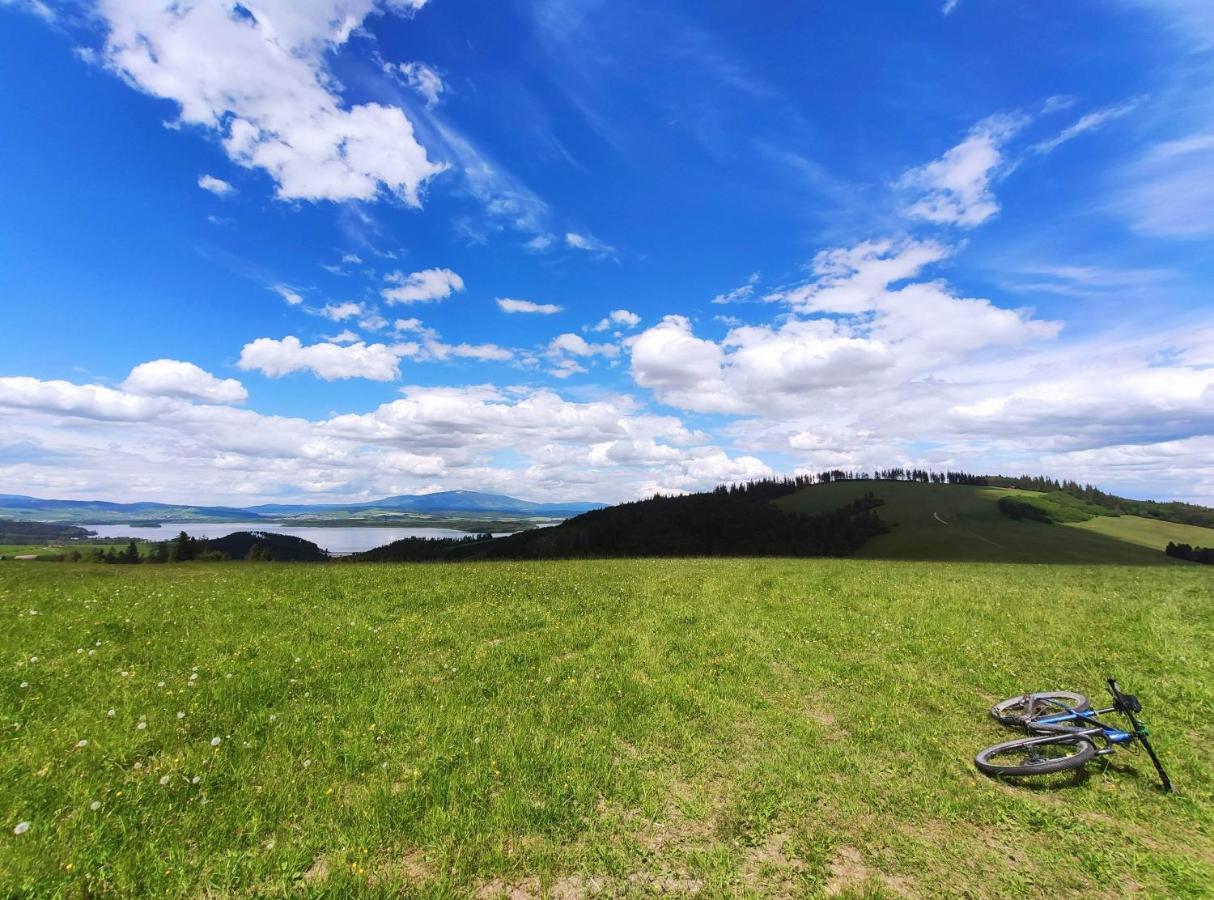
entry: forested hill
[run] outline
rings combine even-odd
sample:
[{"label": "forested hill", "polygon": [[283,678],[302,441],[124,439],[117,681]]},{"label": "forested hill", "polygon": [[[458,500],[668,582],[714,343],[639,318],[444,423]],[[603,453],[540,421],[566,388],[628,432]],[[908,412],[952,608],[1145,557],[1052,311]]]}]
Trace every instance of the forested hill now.
[{"label": "forested hill", "polygon": [[0,519],[0,544],[17,544],[77,540],[89,537],[95,533],[80,527],[56,523],[31,522]]},{"label": "forested hill", "polygon": [[1209,547],[1205,534],[1214,521],[1214,510],[1192,504],[1129,500],[1077,482],[1030,476],[1016,477],[894,468],[868,473],[834,471],[720,487],[711,492],[681,496],[661,496],[587,512],[554,527],[531,530],[498,539],[427,540],[410,538],[349,558],[370,561],[402,561],[654,556],[866,556],[911,559],[965,559],[1022,562],[1169,564],[1163,548],[1169,540]]},{"label": "forested hill", "polygon": [[401,541],[351,558],[377,561],[576,558],[660,556],[844,556],[852,553],[868,539],[887,530],[877,511],[882,502],[871,496],[856,497],[836,509],[812,514],[782,511],[769,501],[797,489],[797,480],[773,480],[718,488],[712,492],[670,497],[659,496],[584,513],[557,526],[523,532],[498,539],[467,541]]}]

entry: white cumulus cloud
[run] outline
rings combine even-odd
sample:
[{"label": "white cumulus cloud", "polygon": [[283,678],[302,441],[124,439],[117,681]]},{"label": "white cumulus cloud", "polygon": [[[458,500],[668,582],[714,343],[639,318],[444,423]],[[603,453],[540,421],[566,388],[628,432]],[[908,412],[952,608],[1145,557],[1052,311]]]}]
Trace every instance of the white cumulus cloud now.
[{"label": "white cumulus cloud", "polygon": [[548,349],[549,353],[556,355],[562,353],[583,357],[596,356],[614,357],[618,355],[619,349],[616,345],[603,343],[591,343],[575,333],[564,333],[551,340]]},{"label": "white cumulus cloud", "polygon": [[596,332],[606,331],[614,326],[624,328],[634,328],[640,323],[641,317],[637,314],[626,309],[615,309],[588,330]]},{"label": "white cumulus cloud", "polygon": [[244,345],[237,366],[244,370],[257,370],[270,377],[278,377],[299,371],[310,371],[324,380],[363,378],[376,381],[391,381],[398,377],[398,356],[387,346],[379,343],[368,345],[361,341],[342,344],[326,342],[305,346],[293,335],[282,339],[260,338]]},{"label": "white cumulus cloud", "polygon": [[406,275],[398,271],[388,275],[386,280],[395,286],[381,291],[382,297],[390,303],[408,304],[443,300],[455,292],[463,292],[465,283],[458,274],[448,268],[433,268],[419,271]]},{"label": "white cumulus cloud", "polygon": [[105,421],[131,422],[148,420],[169,409],[175,401],[167,398],[138,395],[98,385],[80,385],[60,380],[44,381],[28,377],[18,376],[0,378],[0,406],[12,409],[32,410],[44,413],[77,416]]},{"label": "white cumulus cloud", "polygon": [[899,183],[904,189],[921,192],[920,196],[906,211],[908,216],[939,224],[946,224],[966,228],[975,227],[998,213],[1000,208],[990,186],[1003,162],[1002,145],[1028,123],[1024,116],[1001,114],[989,117],[975,126],[961,143],[953,147],[939,159],[905,173]]},{"label": "white cumulus cloud", "polygon": [[218,196],[228,196],[236,191],[235,187],[228,182],[222,179],[208,174],[205,174],[199,177],[198,182],[199,187]]},{"label": "white cumulus cloud", "polygon": [[695,336],[690,319],[672,315],[639,334],[630,344],[632,374],[638,385],[652,389],[661,401],[680,408],[699,411],[785,416],[826,391],[836,398],[841,391],[889,392],[937,368],[962,362],[976,351],[1019,345],[1056,336],[1060,323],[1037,320],[1028,311],[1001,308],[984,299],[957,297],[940,281],[910,281],[926,266],[947,256],[948,248],[931,242],[880,240],[822,252],[813,259],[814,280],[771,296],[799,313],[778,325],[738,325],[720,343]]},{"label": "white cumulus cloud", "polygon": [[224,404],[241,403],[247,399],[247,391],[240,382],[234,379],[220,379],[192,363],[169,359],[159,359],[136,365],[122,384],[122,388],[129,393],[150,396],[175,397]]},{"label": "white cumulus cloud", "polygon": [[361,0],[254,0],[238,5],[214,0],[186,3],[148,2],[144,0],[99,0],[94,6],[107,31],[97,58],[135,88],[178,104],[180,121],[216,132],[231,160],[243,166],[263,170],[275,181],[279,198],[310,200],[371,200],[384,190],[417,207],[422,186],[444,167],[430,160],[401,108],[373,102],[347,105],[327,67],[326,56],[340,48],[367,16],[378,11],[405,12],[419,8],[416,2]]},{"label": "white cumulus cloud", "polygon": [[316,311],[320,315],[335,322],[339,322],[351,318],[364,315],[364,309],[361,303],[347,301],[345,302],[327,304]]},{"label": "white cumulus cloud", "polygon": [[523,313],[549,315],[561,312],[564,308],[555,304],[543,304],[527,300],[504,298],[497,298],[496,303],[501,310],[508,313]]}]

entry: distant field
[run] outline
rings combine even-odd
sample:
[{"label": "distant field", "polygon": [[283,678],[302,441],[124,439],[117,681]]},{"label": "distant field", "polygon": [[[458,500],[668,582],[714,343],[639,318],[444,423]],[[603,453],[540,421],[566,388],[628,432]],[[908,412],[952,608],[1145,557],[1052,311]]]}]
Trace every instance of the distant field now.
[{"label": "distant field", "polygon": [[[12,561],[12,556],[32,554],[42,557],[54,558],[77,551],[87,557],[99,548],[103,553],[111,549],[120,552],[126,549],[129,541],[107,543],[27,544],[0,544],[0,556],[8,557],[7,561]],[[141,554],[146,555],[150,552],[150,545],[140,545]]]},{"label": "distant field", "polygon": [[1097,517],[1072,526],[1127,542],[1154,548],[1165,548],[1168,542],[1187,543],[1194,546],[1214,547],[1214,529],[1180,524],[1133,516],[1117,517]]},{"label": "distant field", "polygon": [[996,503],[1002,496],[1041,497],[1033,492],[962,485],[943,485],[882,481],[843,481],[808,487],[775,502],[784,509],[820,512],[838,507],[868,490],[886,502],[876,511],[889,524],[895,526],[889,534],[870,539],[855,556],[860,558],[885,559],[1060,563],[1108,563],[1132,565],[1192,565],[1167,558],[1162,551],[1169,540],[1214,547],[1214,530],[1130,516],[1094,518],[1083,523],[1055,524],[1009,519],[1000,512]]},{"label": "distant field", "polygon": [[[1214,884],[1214,618],[1210,571],[1198,566],[1144,567],[894,563],[857,560],[635,561],[411,566],[246,564],[127,566],[8,564],[0,566],[0,824],[0,894],[11,896],[540,896],[702,894],[706,896],[1089,895],[1197,896]],[[985,714],[994,700],[1031,688],[1082,688],[1096,697],[1108,671],[1138,695],[1181,796],[1162,796],[1142,755],[1122,752],[1084,781],[1034,789],[996,783],[973,770],[972,755],[1005,735]]]}]

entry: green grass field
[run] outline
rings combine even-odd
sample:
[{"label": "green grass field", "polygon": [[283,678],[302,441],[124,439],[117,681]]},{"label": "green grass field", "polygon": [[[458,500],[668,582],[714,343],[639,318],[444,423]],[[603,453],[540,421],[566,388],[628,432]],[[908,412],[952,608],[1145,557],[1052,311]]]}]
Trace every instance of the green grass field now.
[{"label": "green grass field", "polygon": [[1214,547],[1214,530],[1133,516],[1097,517],[1081,523],[1051,524],[1006,518],[996,504],[1003,495],[1038,500],[1042,494],[1001,488],[858,480],[815,485],[775,501],[779,507],[818,514],[839,507],[869,490],[886,502],[877,512],[892,527],[891,533],[870,539],[856,554],[857,558],[1066,564],[1193,565],[1168,558],[1162,551],[1169,541]]},{"label": "green grass field", "polygon": [[[859,560],[634,561],[421,566],[228,564],[129,566],[10,564],[0,566],[0,725],[0,894],[7,896],[642,896],[661,892],[710,896],[1091,895],[1197,896],[1214,885],[1214,580],[1199,566],[1144,567],[894,563]],[[1156,743],[1182,793],[1162,796],[1145,756],[1127,751],[1089,767],[1088,777],[1035,788],[993,782],[972,768],[973,753],[1007,735],[985,713],[994,701],[1027,689],[1072,688],[1097,696],[1108,671],[1142,697]]]}]

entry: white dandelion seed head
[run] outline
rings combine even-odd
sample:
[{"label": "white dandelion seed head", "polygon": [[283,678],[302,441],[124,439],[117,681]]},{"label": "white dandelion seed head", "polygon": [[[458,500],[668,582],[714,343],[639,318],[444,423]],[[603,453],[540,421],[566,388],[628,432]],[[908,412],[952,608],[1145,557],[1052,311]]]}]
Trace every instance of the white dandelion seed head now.
[{"label": "white dandelion seed head", "polygon": [[191,784],[195,785],[199,784],[201,780],[200,776],[196,775],[191,778]]},{"label": "white dandelion seed head", "polygon": [[165,686],[165,682],[163,681],[159,681],[157,686],[160,688],[164,688]]},{"label": "white dandelion seed head", "polygon": [[184,711],[178,711],[176,714],[176,718],[179,720],[184,718],[186,714]]},{"label": "white dandelion seed head", "polygon": [[309,759],[305,759],[302,764],[304,768],[310,767],[311,763],[313,762]]},{"label": "white dandelion seed head", "polygon": [[168,785],[171,779],[171,775],[165,775],[160,778],[159,783],[163,786]]},{"label": "white dandelion seed head", "polygon": [[219,736],[216,736],[211,739],[211,746],[217,747],[221,744],[222,740]]},{"label": "white dandelion seed head", "polygon": [[14,826],[13,833],[16,835],[20,835],[26,833],[30,828],[32,824],[28,821],[23,821]]},{"label": "white dandelion seed head", "polygon": [[147,727],[147,722],[142,720],[137,723],[137,730],[145,730]]},{"label": "white dandelion seed head", "polygon": [[89,807],[91,811],[96,811],[100,809],[101,805],[100,801],[95,800],[91,802]]},{"label": "white dandelion seed head", "polygon": [[81,748],[85,747],[89,744],[87,739],[82,739],[77,742],[76,747]]},{"label": "white dandelion seed head", "polygon": [[29,683],[25,681],[24,681],[20,683],[20,688],[25,689],[29,687]]},{"label": "white dandelion seed head", "polygon": [[107,717],[111,718],[115,717],[116,713],[115,709],[111,708],[106,713]]}]

